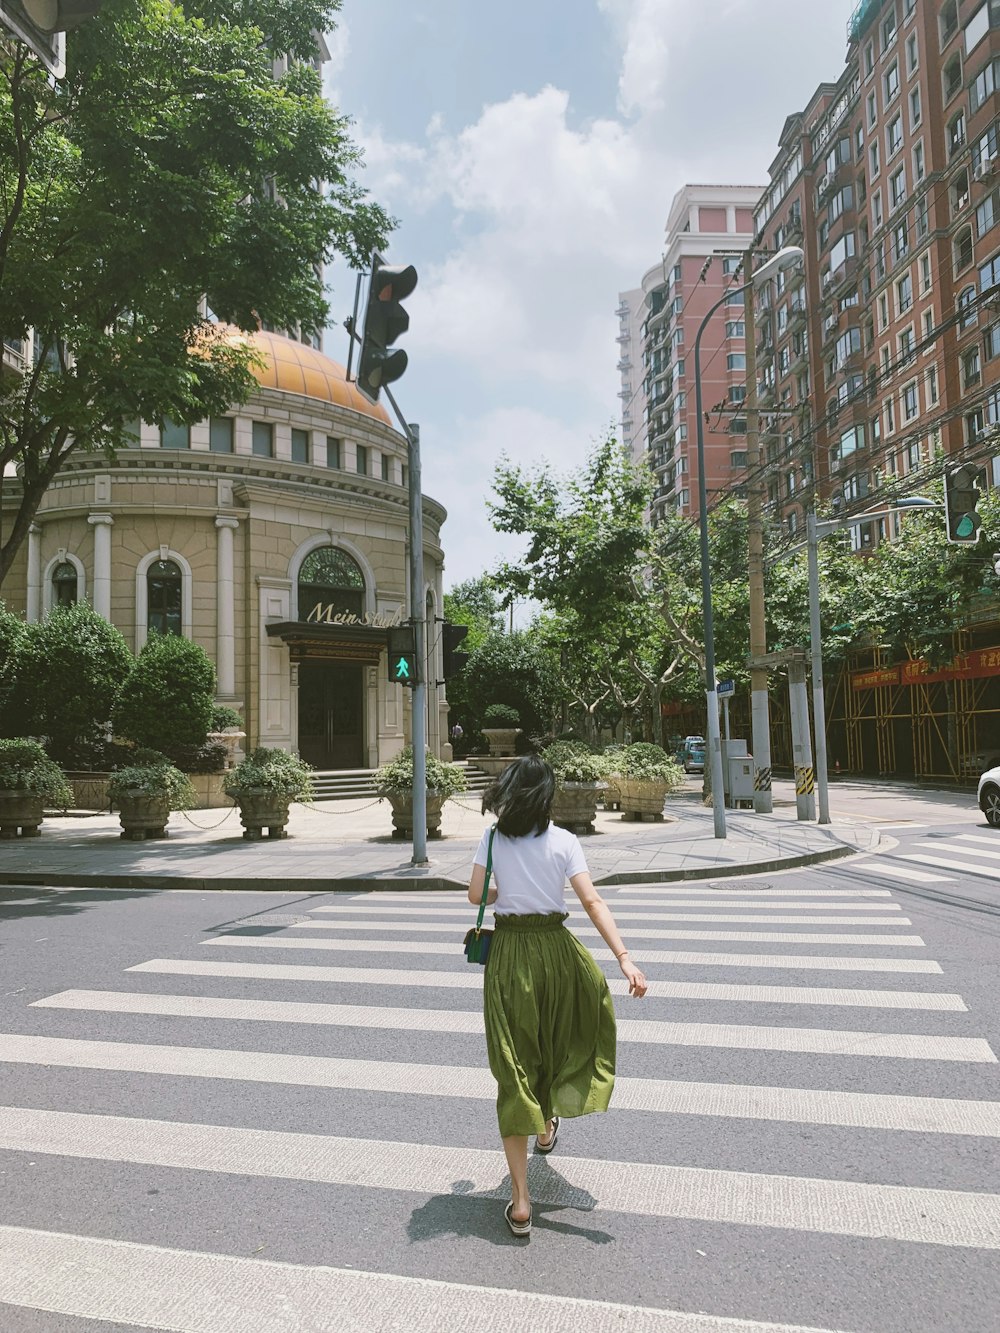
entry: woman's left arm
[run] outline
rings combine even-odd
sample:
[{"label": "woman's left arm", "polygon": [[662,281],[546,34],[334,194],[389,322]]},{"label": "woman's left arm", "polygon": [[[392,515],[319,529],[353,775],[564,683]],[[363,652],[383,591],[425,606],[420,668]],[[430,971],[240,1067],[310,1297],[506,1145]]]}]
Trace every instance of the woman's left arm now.
[{"label": "woman's left arm", "polygon": [[[481,903],[486,872],[484,865],[474,864],[471,877],[468,898],[471,903],[477,906]],[[487,896],[487,904],[493,904],[497,897],[497,891],[494,879],[489,889]]]}]

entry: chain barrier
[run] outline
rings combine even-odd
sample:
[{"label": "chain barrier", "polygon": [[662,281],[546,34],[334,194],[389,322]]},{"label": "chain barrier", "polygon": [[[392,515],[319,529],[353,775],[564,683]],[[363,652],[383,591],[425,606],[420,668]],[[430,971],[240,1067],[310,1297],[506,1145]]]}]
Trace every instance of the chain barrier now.
[{"label": "chain barrier", "polygon": [[[301,801],[297,802],[302,808],[314,813],[318,813],[330,816],[341,815],[352,815],[360,813],[382,803],[385,797],[378,797],[377,799],[361,807],[353,807],[349,809],[319,809],[313,801]],[[347,804],[338,801],[337,804]]]},{"label": "chain barrier", "polygon": [[237,808],[235,803],[218,822],[211,825],[202,825],[193,820],[186,811],[180,811],[183,817],[191,824],[195,827],[204,831],[210,831],[220,827],[235,813]]}]

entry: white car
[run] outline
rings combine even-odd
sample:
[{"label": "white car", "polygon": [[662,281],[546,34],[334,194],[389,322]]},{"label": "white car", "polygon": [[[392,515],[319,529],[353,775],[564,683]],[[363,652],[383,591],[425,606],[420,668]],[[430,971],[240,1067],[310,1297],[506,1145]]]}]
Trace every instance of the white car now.
[{"label": "white car", "polygon": [[993,828],[1000,828],[1000,766],[988,769],[980,778],[978,785],[978,803],[988,822]]}]

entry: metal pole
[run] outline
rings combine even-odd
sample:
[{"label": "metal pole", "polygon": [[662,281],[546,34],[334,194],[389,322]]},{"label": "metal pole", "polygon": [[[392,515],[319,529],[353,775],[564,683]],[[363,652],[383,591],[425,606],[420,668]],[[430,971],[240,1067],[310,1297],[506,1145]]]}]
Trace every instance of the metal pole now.
[{"label": "metal pole", "polygon": [[812,791],[813,775],[805,665],[804,658],[789,663],[789,694],[797,816],[799,821],[813,821],[815,817],[815,803]]},{"label": "metal pole", "polygon": [[[761,462],[755,340],[755,291],[753,283],[753,249],[748,249],[744,256],[744,273],[748,283],[744,300],[747,395],[746,402],[746,442],[748,482],[747,493],[750,655],[752,663],[767,653],[764,577],[762,513],[764,486]],[[770,813],[773,809],[769,720],[768,670],[751,665],[751,705],[752,747],[755,769],[754,811],[758,813]]]},{"label": "metal pole", "polygon": [[813,713],[815,740],[816,776],[820,824],[830,824],[827,748],[819,592],[818,534],[815,510],[810,510],[807,515],[807,528],[812,686]]},{"label": "metal pole", "polygon": [[714,634],[708,528],[707,489],[705,467],[702,391],[700,368],[700,352],[702,335],[711,317],[724,301],[723,297],[705,316],[699,328],[695,343],[695,371],[697,430],[697,455],[699,474],[700,545],[705,657],[705,679],[707,718],[706,736],[711,775],[714,836],[722,840],[727,837],[720,732],[719,705],[715,672]]}]

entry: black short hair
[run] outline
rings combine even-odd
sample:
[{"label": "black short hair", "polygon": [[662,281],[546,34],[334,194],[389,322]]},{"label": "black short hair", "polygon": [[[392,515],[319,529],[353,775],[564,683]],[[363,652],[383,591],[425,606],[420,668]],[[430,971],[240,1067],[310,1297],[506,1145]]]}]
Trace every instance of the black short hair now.
[{"label": "black short hair", "polygon": [[483,796],[482,813],[492,812],[496,814],[498,831],[506,836],[515,837],[525,836],[533,831],[536,837],[547,831],[550,821],[551,807],[555,791],[555,776],[549,764],[535,753],[518,758],[493,780]]}]

